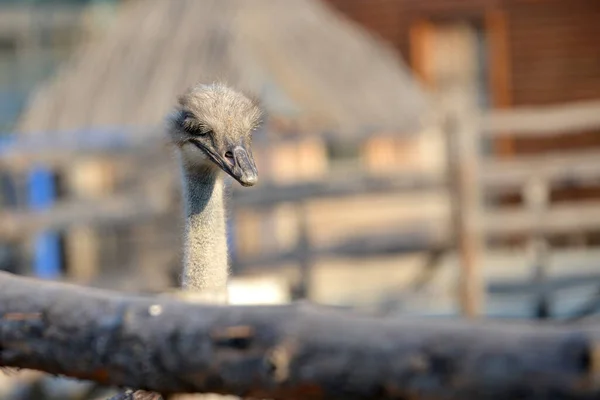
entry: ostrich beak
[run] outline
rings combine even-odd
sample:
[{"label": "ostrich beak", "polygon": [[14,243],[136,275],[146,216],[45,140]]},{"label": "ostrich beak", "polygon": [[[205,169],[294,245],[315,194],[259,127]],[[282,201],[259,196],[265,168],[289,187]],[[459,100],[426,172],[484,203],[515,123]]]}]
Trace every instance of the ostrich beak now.
[{"label": "ostrich beak", "polygon": [[222,170],[231,176],[242,185],[248,187],[256,184],[258,179],[258,174],[253,157],[250,151],[239,145],[234,145],[228,146],[229,150],[225,151],[217,151],[210,146],[207,146],[196,140],[190,140],[193,144],[211,158],[213,162],[219,166]]},{"label": "ostrich beak", "polygon": [[255,185],[258,179],[258,172],[254,160],[250,151],[241,146],[235,146],[229,151],[225,153],[227,169],[224,170],[242,185],[247,187]]}]

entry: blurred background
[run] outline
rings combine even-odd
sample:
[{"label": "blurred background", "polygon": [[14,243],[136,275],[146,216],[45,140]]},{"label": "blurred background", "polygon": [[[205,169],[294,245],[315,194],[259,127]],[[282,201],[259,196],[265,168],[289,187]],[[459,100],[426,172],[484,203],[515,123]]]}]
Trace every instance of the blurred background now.
[{"label": "blurred background", "polygon": [[600,308],[600,159],[600,1],[591,0],[0,0],[0,270],[130,292],[151,294],[176,291],[180,274],[183,224],[178,166],[160,126],[181,92],[194,83],[220,80],[258,95],[266,111],[265,124],[255,136],[253,148],[259,172],[259,185],[249,189],[228,181],[228,220],[232,275],[229,293],[234,304],[277,304],[304,298],[324,304],[402,315],[575,319],[593,316]]}]

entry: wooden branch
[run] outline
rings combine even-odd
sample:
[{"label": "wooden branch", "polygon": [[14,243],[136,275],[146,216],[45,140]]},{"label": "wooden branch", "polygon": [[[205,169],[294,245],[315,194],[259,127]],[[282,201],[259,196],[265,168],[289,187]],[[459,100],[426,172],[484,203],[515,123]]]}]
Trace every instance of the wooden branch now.
[{"label": "wooden branch", "polygon": [[599,327],[531,324],[421,320],[392,320],[302,304],[257,307],[196,305],[165,299],[133,297],[61,283],[40,281],[0,273],[0,366],[30,368],[72,377],[167,394],[181,392],[211,392],[237,395],[243,397],[282,399],[442,399],[593,399],[600,395]]}]

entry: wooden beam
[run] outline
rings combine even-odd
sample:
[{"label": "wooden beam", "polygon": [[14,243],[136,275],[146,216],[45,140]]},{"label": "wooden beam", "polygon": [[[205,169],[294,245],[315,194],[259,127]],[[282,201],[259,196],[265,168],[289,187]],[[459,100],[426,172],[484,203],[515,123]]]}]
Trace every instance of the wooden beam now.
[{"label": "wooden beam", "polygon": [[[600,272],[591,272],[587,273],[571,273],[567,275],[556,277],[548,277],[546,284],[545,290],[551,293],[562,290],[575,289],[588,286],[592,283],[596,282],[600,282]],[[522,280],[513,279],[494,282],[487,285],[487,290],[492,294],[496,295],[511,296],[527,294],[530,295],[539,289],[537,282],[530,280]],[[569,264],[563,264],[564,270],[569,268]],[[590,266],[595,264],[595,260],[591,260]]]},{"label": "wooden beam", "polygon": [[482,226],[488,236],[503,236],[519,234],[530,234],[537,231],[544,235],[555,234],[562,234],[589,231],[600,231],[600,201],[580,201],[558,204],[548,208],[541,217],[522,207],[506,207],[487,211],[483,217]]},{"label": "wooden beam", "polygon": [[[346,257],[355,259],[380,255],[403,254],[428,251],[432,248],[438,248],[448,246],[450,234],[444,221],[428,219],[424,215],[421,220],[413,226],[403,226],[387,232],[355,236],[335,244],[324,246],[314,245],[310,247],[310,256],[321,258],[333,257],[342,258]],[[305,249],[297,248],[293,250],[255,256],[249,256],[237,257],[232,260],[233,269],[237,270],[260,269],[293,262],[297,262],[305,256]]]},{"label": "wooden beam", "polygon": [[484,306],[485,296],[481,267],[482,247],[482,236],[480,220],[481,196],[478,173],[479,167],[479,138],[473,119],[469,113],[469,108],[466,104],[448,112],[445,129],[447,133],[448,147],[448,168],[452,208],[454,241],[459,253],[461,270],[458,287],[459,300],[462,314],[469,317],[475,317],[481,314]]},{"label": "wooden beam", "polygon": [[528,182],[532,176],[547,181],[551,187],[562,185],[584,184],[600,180],[600,151],[590,151],[573,154],[549,154],[519,157],[508,160],[483,160],[480,173],[482,182],[487,190],[512,189],[519,189]]},{"label": "wooden beam", "polygon": [[[97,276],[100,269],[100,243],[99,236],[93,226],[85,225],[78,225],[66,230],[64,234],[65,253],[67,273],[78,282],[85,283]],[[73,168],[64,171],[63,173],[69,193],[76,198],[85,198],[96,197],[105,198],[109,196],[114,188],[113,179],[115,172],[109,160],[95,158],[84,160],[73,164]]]},{"label": "wooden beam", "polygon": [[544,234],[540,230],[538,225],[545,216],[550,198],[549,188],[547,182],[534,176],[523,189],[523,197],[525,201],[526,209],[530,212],[537,223],[532,228],[532,234],[529,236],[527,246],[531,264],[532,278],[536,285],[534,292],[537,298],[534,300],[535,316],[540,319],[548,318],[551,314],[552,302],[552,295],[548,287],[549,271],[549,244]]},{"label": "wooden beam", "polygon": [[241,190],[237,187],[233,188],[234,194],[231,200],[232,206],[237,207],[257,206],[269,207],[281,202],[294,202],[309,199],[329,197],[329,198],[342,197],[367,193],[422,190],[433,190],[444,184],[443,177],[424,174],[406,173],[408,174],[395,174],[391,176],[381,176],[366,174],[357,174],[350,176],[336,176],[328,175],[326,180],[315,181],[297,184],[284,185],[266,184],[261,186],[260,190]]},{"label": "wooden beam", "polygon": [[425,19],[419,19],[411,24],[409,31],[410,47],[410,61],[412,69],[425,87],[432,89],[435,87],[435,82],[431,72],[431,65],[432,39],[434,31],[434,25],[429,21]]},{"label": "wooden beam", "polygon": [[479,123],[483,134],[491,137],[500,136],[507,133],[521,137],[546,137],[556,135],[579,134],[583,131],[600,129],[600,101],[585,101],[549,106],[521,107],[503,110],[496,110],[482,115]]},{"label": "wooden beam", "polygon": [[47,210],[39,211],[25,211],[17,210],[0,212],[0,236],[5,239],[28,235],[41,230],[62,230],[72,226],[96,224],[115,224],[126,223],[155,217],[167,211],[169,203],[167,199],[159,197],[151,198],[141,195],[131,196],[113,196],[108,198],[91,201],[64,201]]}]

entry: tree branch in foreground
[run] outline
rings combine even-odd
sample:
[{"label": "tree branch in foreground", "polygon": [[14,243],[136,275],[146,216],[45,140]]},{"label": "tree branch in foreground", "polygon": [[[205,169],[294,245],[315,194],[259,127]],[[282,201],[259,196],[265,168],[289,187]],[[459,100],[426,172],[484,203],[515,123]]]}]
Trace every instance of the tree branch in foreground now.
[{"label": "tree branch in foreground", "polygon": [[53,282],[46,282],[0,273],[0,366],[28,368],[114,385],[163,393],[210,392],[258,398],[351,400],[356,399],[591,399],[600,396],[598,326],[561,327],[552,325],[430,320],[390,320],[301,304],[282,306],[202,306],[172,300],[124,296],[118,293]]}]

